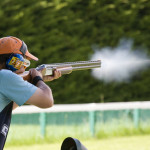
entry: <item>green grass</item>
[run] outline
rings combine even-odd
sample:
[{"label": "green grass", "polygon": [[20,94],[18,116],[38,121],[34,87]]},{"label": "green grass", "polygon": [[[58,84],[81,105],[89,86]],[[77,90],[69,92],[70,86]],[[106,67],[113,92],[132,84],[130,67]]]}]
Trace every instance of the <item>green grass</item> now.
[{"label": "green grass", "polygon": [[[150,135],[142,135],[140,136],[119,137],[116,137],[104,139],[94,139],[94,138],[90,140],[80,140],[82,144],[88,148],[88,150],[148,150],[150,149],[150,145],[149,138],[150,140]],[[60,150],[60,149],[62,142],[63,141],[55,141],[55,143],[40,144],[28,145],[27,144],[25,145],[19,146],[21,145],[15,146],[11,146],[5,145],[7,146],[3,149],[6,150]]]},{"label": "green grass", "polygon": [[[54,125],[56,126],[47,126],[46,128],[46,132],[45,137],[41,136],[40,126],[36,125],[11,125],[10,130],[8,136],[6,145],[11,147],[12,146],[29,145],[40,144],[55,143],[56,141],[60,143],[64,139],[67,137],[74,137],[78,139],[85,140],[89,140],[93,139],[93,138],[90,132],[89,126],[90,125],[86,124],[85,125],[71,126],[67,125],[63,126]],[[133,123],[128,121],[128,122],[119,121],[119,122],[114,120],[114,121],[106,123],[100,123],[96,124],[95,130],[95,134],[94,138],[98,140],[99,139],[103,139],[117,137],[127,136],[144,135],[150,134],[150,129],[149,122],[145,123],[143,123],[137,128],[134,127]]]},{"label": "green grass", "polygon": [[115,137],[126,136],[141,135],[150,134],[150,125],[149,121],[145,122],[143,122],[137,127],[135,127],[133,123],[129,121],[127,122],[122,121],[124,120],[115,120],[110,123],[103,123],[96,125],[100,127],[95,127],[97,128],[96,137],[99,139],[104,138]]},{"label": "green grass", "polygon": [[91,137],[91,135],[88,126],[56,126],[58,125],[52,126],[47,126],[46,129],[46,134],[44,138],[41,135],[40,126],[32,125],[12,125],[10,128],[10,129],[7,140],[7,145],[11,146],[14,145],[22,145],[26,144],[30,145],[34,144],[39,143],[39,144],[52,143],[56,141],[61,141],[65,138],[69,136],[75,137],[78,138],[80,137],[81,138],[84,140],[85,139],[90,139]]}]

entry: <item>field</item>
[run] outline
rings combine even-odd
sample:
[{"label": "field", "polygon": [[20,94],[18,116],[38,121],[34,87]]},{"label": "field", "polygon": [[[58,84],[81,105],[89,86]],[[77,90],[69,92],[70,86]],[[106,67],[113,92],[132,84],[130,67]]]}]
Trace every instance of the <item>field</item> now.
[{"label": "field", "polygon": [[[148,150],[150,149],[150,145],[149,138],[150,140],[150,135],[141,135],[139,136],[135,136],[119,137],[115,138],[117,137],[102,139],[97,139],[85,140],[81,141],[83,145],[87,147],[88,149],[89,150]],[[60,150],[61,144],[63,142],[55,142],[57,143],[47,144],[37,144],[26,146],[28,145],[14,146],[5,146],[7,147],[3,150]]]},{"label": "field", "polygon": [[[32,145],[37,143],[42,144],[50,143],[54,143],[57,141],[60,143],[65,138],[70,136],[78,139],[85,140],[89,140],[94,137],[92,136],[90,130],[90,129],[88,124],[80,125],[47,125],[45,129],[45,136],[43,137],[41,133],[41,129],[39,125],[20,125],[14,124],[10,126],[10,129],[7,140],[7,145],[9,146],[28,145]],[[146,135],[150,134],[150,121],[144,122],[142,122],[138,128],[135,128],[132,122],[122,122],[122,120],[118,121],[115,121],[111,122],[111,127],[109,122],[103,124],[97,123],[95,130],[95,136],[94,136],[97,139],[103,139],[116,137],[142,135]]]},{"label": "field", "polygon": [[117,128],[113,127],[109,128],[105,125],[102,129],[94,138],[91,136],[87,126],[82,127],[82,126],[78,127],[74,126],[48,126],[46,130],[46,135],[43,139],[40,134],[40,127],[38,126],[31,126],[12,125],[9,133],[5,149],[3,150],[49,150],[60,150],[61,145],[64,139],[69,136],[79,139],[82,143],[84,145],[89,149],[87,150],[142,150],[149,150],[150,144],[149,140],[150,138],[150,128],[145,126],[144,126],[140,128],[136,129],[132,127],[128,128],[128,129],[122,126],[123,127]]},{"label": "field", "polygon": [[3,150],[49,150],[47,149],[54,150],[60,150],[61,145],[64,139],[68,137],[73,137],[79,139],[82,143],[84,145],[89,149],[87,150],[122,150],[149,150],[150,144],[149,140],[150,138],[150,130],[149,121],[141,123],[138,128],[135,128],[132,122],[122,122],[122,120],[118,121],[115,121],[111,122],[111,126],[110,127],[110,122],[103,124],[96,124],[95,133],[95,134],[94,138],[91,134],[90,129],[88,124],[80,125],[81,126],[75,125],[63,125],[65,126],[59,125],[47,125],[45,131],[45,136],[43,137],[41,133],[41,129],[39,125],[19,125],[15,124],[11,125],[5,149]]}]

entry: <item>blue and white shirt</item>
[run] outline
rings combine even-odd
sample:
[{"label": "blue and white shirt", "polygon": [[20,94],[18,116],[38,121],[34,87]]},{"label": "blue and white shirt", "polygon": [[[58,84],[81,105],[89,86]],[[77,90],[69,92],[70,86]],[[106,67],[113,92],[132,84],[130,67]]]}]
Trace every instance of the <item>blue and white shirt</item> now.
[{"label": "blue and white shirt", "polygon": [[24,104],[35,92],[37,88],[37,87],[28,82],[23,80],[24,79],[11,71],[9,70],[3,69],[1,70],[0,71],[0,112],[12,101],[19,105],[20,106]]}]

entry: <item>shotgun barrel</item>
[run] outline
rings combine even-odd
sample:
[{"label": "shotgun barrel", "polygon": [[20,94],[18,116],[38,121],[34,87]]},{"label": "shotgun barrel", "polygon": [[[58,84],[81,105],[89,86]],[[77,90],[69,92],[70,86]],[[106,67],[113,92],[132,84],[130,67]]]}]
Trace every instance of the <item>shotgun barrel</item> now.
[{"label": "shotgun barrel", "polygon": [[45,64],[41,65],[36,68],[38,70],[42,70],[42,74],[45,75],[53,75],[53,71],[56,69],[61,71],[61,74],[69,74],[73,71],[84,70],[96,68],[100,68],[101,66],[101,60],[97,60],[95,61],[83,61],[71,62],[59,63]]}]

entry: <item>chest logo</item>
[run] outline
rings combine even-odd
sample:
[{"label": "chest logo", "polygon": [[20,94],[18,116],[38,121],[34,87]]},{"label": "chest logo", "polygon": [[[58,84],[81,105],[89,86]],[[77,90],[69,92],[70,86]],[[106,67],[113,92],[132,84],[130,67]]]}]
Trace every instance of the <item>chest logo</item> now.
[{"label": "chest logo", "polygon": [[8,131],[8,127],[5,123],[2,128],[1,132],[6,138]]}]

